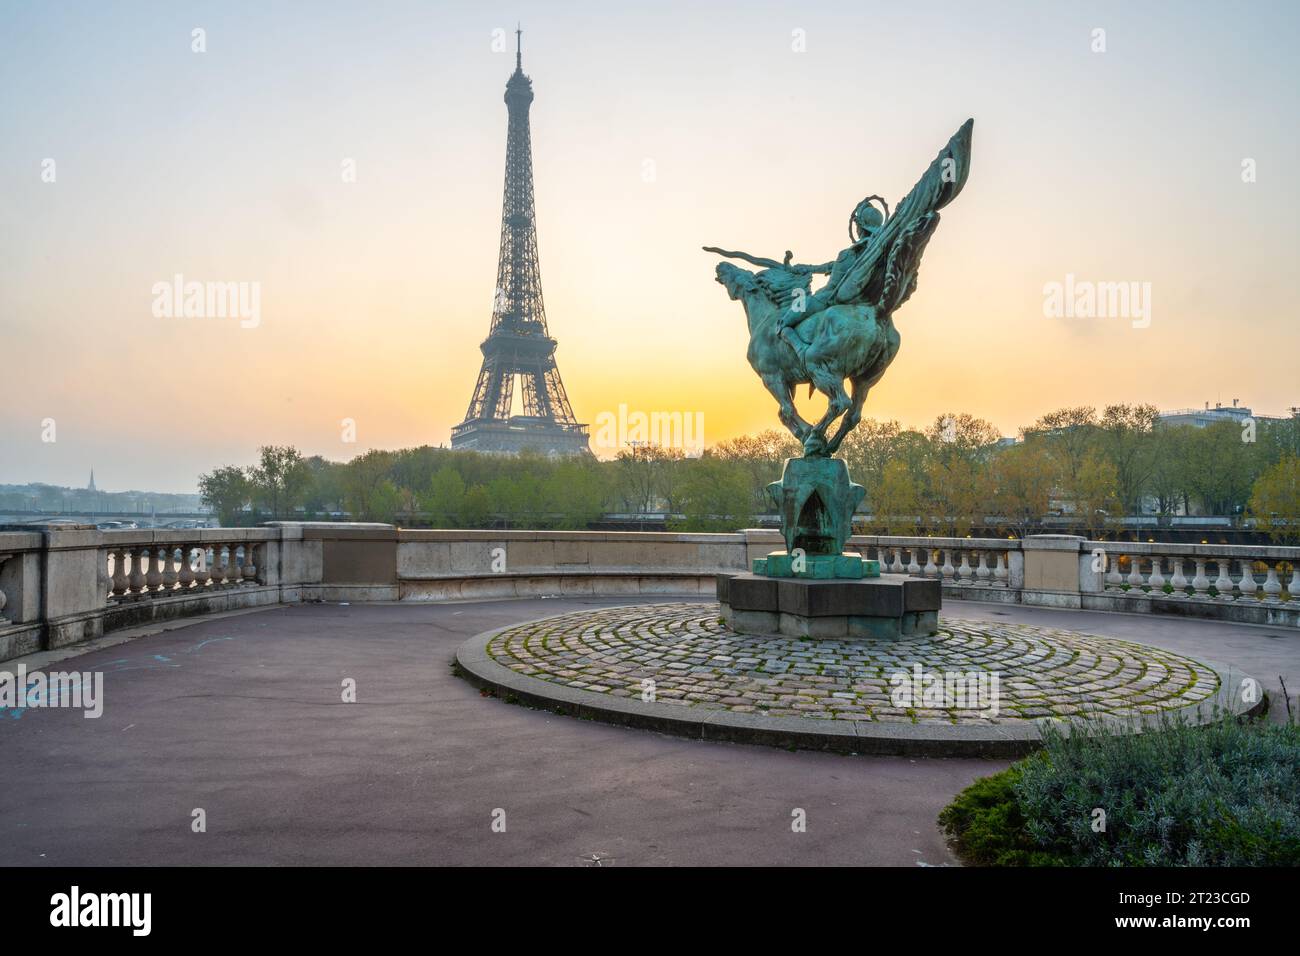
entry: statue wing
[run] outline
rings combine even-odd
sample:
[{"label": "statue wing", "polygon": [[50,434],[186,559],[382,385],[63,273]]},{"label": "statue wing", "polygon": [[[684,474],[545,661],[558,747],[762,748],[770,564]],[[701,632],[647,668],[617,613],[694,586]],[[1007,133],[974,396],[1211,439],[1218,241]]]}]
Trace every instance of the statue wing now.
[{"label": "statue wing", "polygon": [[887,221],[868,243],[838,285],[835,296],[838,302],[868,302],[888,314],[903,303],[915,287],[920,255],[938,223],[938,212],[960,193],[969,175],[973,119],[968,119],[943,148],[914,187],[899,204]]}]

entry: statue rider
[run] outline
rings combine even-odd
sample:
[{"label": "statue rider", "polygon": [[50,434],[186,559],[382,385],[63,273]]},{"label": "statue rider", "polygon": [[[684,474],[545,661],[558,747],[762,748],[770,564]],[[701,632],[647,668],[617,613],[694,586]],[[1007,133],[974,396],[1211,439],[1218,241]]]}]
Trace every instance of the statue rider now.
[{"label": "statue rider", "polygon": [[796,332],[797,326],[805,319],[833,305],[843,275],[855,265],[867,245],[885,223],[885,216],[871,202],[878,199],[884,206],[884,200],[874,195],[863,199],[852,212],[849,224],[850,246],[840,252],[834,262],[813,266],[789,265],[790,253],[786,254],[785,267],[795,271],[829,274],[828,282],[814,294],[794,300],[778,319],[778,333],[801,357],[807,346]]}]

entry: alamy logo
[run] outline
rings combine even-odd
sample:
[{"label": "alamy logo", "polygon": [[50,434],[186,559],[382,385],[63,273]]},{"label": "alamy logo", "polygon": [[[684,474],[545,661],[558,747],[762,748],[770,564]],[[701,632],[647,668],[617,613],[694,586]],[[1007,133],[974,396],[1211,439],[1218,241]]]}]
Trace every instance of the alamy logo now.
[{"label": "alamy logo", "polygon": [[78,886],[73,885],[69,893],[56,893],[51,898],[50,925],[56,927],[131,927],[134,936],[149,936],[151,929],[151,893],[81,893]]},{"label": "alamy logo", "polygon": [[241,328],[250,329],[260,326],[260,283],[243,281],[212,282],[186,281],[182,274],[175,274],[171,282],[161,281],[154,283],[151,290],[153,297],[152,314],[158,318],[234,318],[239,320]]},{"label": "alamy logo", "polygon": [[670,449],[679,449],[690,455],[697,455],[704,450],[704,412],[658,412],[630,411],[626,403],[618,405],[617,412],[603,411],[596,415],[594,443],[598,448],[616,450],[632,444],[639,445],[648,444]]},{"label": "alamy logo", "polygon": [[1000,674],[995,671],[927,671],[919,664],[914,664],[911,672],[899,670],[890,676],[892,706],[902,709],[919,708],[925,709],[970,711],[985,719],[996,717],[999,711],[1000,687]]},{"label": "alamy logo", "polygon": [[1073,273],[1068,273],[1064,282],[1049,282],[1043,286],[1043,315],[1048,318],[1129,318],[1133,328],[1148,328],[1151,323],[1151,283],[1134,281],[1100,282],[1076,279]]},{"label": "alamy logo", "polygon": [[24,709],[49,708],[84,709],[84,718],[95,719],[103,715],[103,672],[51,672],[47,674],[37,671],[29,674],[25,665],[19,664],[16,674],[9,671],[0,671],[0,710],[9,709],[11,717],[21,717]]}]

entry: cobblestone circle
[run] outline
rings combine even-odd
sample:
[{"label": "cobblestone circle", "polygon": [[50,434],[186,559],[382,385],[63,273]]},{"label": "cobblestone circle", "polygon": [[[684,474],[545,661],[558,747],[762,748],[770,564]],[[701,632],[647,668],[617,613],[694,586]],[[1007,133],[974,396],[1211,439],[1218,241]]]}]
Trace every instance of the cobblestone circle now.
[{"label": "cobblestone circle", "polygon": [[[520,674],[572,688],[639,700],[652,688],[654,702],[672,706],[818,719],[928,723],[1001,723],[1092,714],[1128,717],[1187,707],[1215,696],[1220,680],[1211,667],[1170,652],[1095,635],[1020,624],[1001,624],[941,617],[939,635],[883,642],[764,637],[733,633],[720,623],[717,604],[671,603],[576,612],[503,630],[488,643],[487,654],[497,663]],[[998,677],[997,716],[987,716],[987,700],[957,698],[904,701],[894,696],[900,674],[913,674],[917,664],[928,674],[981,674]]]}]

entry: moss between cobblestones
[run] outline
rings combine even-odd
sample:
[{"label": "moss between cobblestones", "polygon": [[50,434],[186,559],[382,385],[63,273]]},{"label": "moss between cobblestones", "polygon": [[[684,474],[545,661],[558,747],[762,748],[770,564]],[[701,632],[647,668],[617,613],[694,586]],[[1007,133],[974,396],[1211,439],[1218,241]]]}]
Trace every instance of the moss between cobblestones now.
[{"label": "moss between cobblestones", "polygon": [[[884,642],[861,642],[737,635],[719,625],[706,604],[668,604],[579,612],[503,630],[485,648],[492,660],[523,675],[619,696],[638,691],[643,678],[655,680],[661,699],[679,699],[685,707],[789,716],[953,724],[966,712],[951,708],[893,708],[888,678],[919,663],[927,672],[1000,673],[999,713],[989,723],[1081,714],[1154,712],[1204,701],[1218,692],[1218,677],[1212,669],[1186,658],[1150,647],[1054,629],[945,619],[939,636]],[[846,718],[843,700],[863,709],[860,718]],[[1145,678],[1154,671],[1162,676],[1152,684]]]}]

